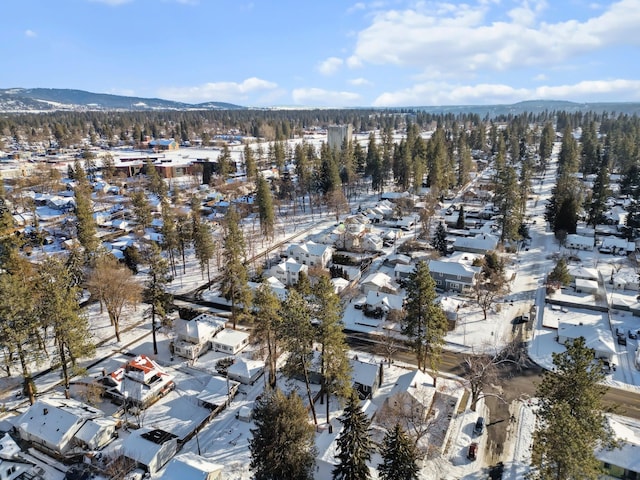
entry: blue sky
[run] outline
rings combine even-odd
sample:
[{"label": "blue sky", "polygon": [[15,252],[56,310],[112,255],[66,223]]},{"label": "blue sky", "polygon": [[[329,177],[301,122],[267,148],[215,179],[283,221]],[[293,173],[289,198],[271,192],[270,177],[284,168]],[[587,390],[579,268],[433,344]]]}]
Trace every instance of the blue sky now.
[{"label": "blue sky", "polygon": [[163,98],[188,102],[223,101],[249,106],[404,106],[509,103],[540,98],[579,101],[640,101],[640,0],[602,2],[586,0],[471,0],[464,2],[314,0],[5,0],[2,7],[4,24],[0,30],[1,88],[24,87],[76,88],[93,92]]}]

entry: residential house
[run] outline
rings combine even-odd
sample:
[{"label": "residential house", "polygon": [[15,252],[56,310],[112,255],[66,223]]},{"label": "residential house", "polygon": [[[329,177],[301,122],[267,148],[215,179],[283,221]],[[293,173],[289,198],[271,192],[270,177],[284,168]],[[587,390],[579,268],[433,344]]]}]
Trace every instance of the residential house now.
[{"label": "residential house", "polygon": [[363,309],[365,315],[380,318],[392,310],[400,310],[403,308],[404,296],[395,294],[385,293],[377,291],[369,291],[367,294]]},{"label": "residential house", "polygon": [[446,291],[454,291],[462,293],[469,292],[475,285],[476,279],[482,268],[448,261],[432,260],[429,263],[429,268],[430,274],[436,283],[436,287]]},{"label": "residential house", "polygon": [[598,448],[595,453],[596,458],[602,463],[606,476],[601,478],[632,479],[640,479],[640,425],[637,420],[619,415],[607,414],[607,421],[616,438],[620,441],[619,447],[614,449]]},{"label": "residential house", "polygon": [[457,237],[453,244],[454,251],[459,251],[485,254],[490,251],[495,250],[498,244],[498,238],[493,235],[484,233],[486,234],[479,234],[473,237]]},{"label": "residential house", "polygon": [[594,280],[580,279],[575,279],[575,289],[577,293],[582,293],[591,294],[595,295],[598,291],[598,282]]},{"label": "residential house", "polygon": [[627,269],[623,269],[617,272],[612,272],[610,283],[612,284],[614,289],[620,290],[624,290],[637,291],[639,288],[638,275],[634,269],[629,268]]},{"label": "residential house", "polygon": [[386,292],[395,293],[398,291],[398,287],[390,276],[382,272],[374,272],[365,277],[359,286],[365,295],[371,291],[378,292]]},{"label": "residential house", "polygon": [[566,249],[572,249],[589,251],[593,250],[594,244],[594,238],[576,234],[570,234],[566,237],[564,245]]},{"label": "residential house", "polygon": [[168,464],[164,471],[158,478],[162,480],[216,480],[220,479],[224,467],[206,458],[191,452],[185,452],[174,457]]},{"label": "residential house", "polygon": [[634,242],[629,242],[624,239],[612,236],[603,238],[599,248],[600,253],[609,253],[621,255],[626,255],[632,253],[636,250],[636,246]]},{"label": "residential house", "polygon": [[586,346],[594,350],[596,358],[604,359],[611,362],[616,354],[616,350],[613,336],[610,330],[598,325],[566,322],[558,321],[558,342],[565,345],[567,341],[574,340],[580,337],[584,337]]},{"label": "residential house", "polygon": [[238,353],[248,345],[249,341],[249,333],[239,331],[232,329],[226,328],[221,331],[213,338],[212,343],[213,349],[220,352],[234,355]]},{"label": "residential house", "polygon": [[190,320],[182,319],[178,319],[175,324],[176,339],[173,344],[174,351],[176,354],[189,359],[194,360],[207,351],[212,347],[212,338],[225,327],[225,320],[219,317],[203,313]]},{"label": "residential house", "polygon": [[6,458],[0,457],[0,480],[45,480],[46,476],[45,472],[42,468],[35,465],[24,460],[20,457],[10,458]]},{"label": "residential house", "polygon": [[288,257],[295,259],[298,263],[312,267],[327,268],[331,260],[334,250],[331,246],[319,244],[314,242],[309,241],[301,244],[291,244],[287,250]]},{"label": "residential house", "polygon": [[104,413],[97,409],[77,401],[69,399],[61,402],[38,400],[14,422],[21,439],[29,442],[36,448],[58,458],[63,457],[70,453],[75,445],[74,438],[83,425],[89,420],[104,417]]},{"label": "residential house", "polygon": [[451,424],[463,396],[463,389],[456,383],[443,378],[438,379],[437,386],[435,379],[418,369],[400,376],[382,405],[375,414],[374,421],[384,427],[392,428],[398,421],[406,431],[417,429],[425,434],[418,443],[418,448],[426,452],[428,456],[441,454],[448,442]]},{"label": "residential house", "polygon": [[373,233],[366,233],[362,238],[360,242],[361,244],[361,249],[366,252],[374,252],[381,251],[383,247],[383,241],[381,237]]},{"label": "residential house", "polygon": [[291,286],[298,283],[301,273],[308,274],[308,264],[299,263],[293,258],[288,258],[287,260],[273,267],[273,274],[278,281],[287,286]]},{"label": "residential house", "polygon": [[571,281],[574,282],[578,279],[581,279],[597,281],[599,277],[598,269],[592,268],[579,266],[569,265],[568,268],[568,272],[571,278]]},{"label": "residential house", "polygon": [[159,429],[140,428],[131,432],[124,440],[122,446],[122,455],[134,461],[139,466],[147,470],[151,475],[155,475],[176,453],[178,449],[177,436]]},{"label": "residential house", "polygon": [[122,403],[126,402],[141,408],[146,408],[175,388],[174,377],[153,360],[145,355],[138,355],[123,366],[103,378],[103,382],[107,387],[106,394],[117,401]]},{"label": "residential house", "polygon": [[111,417],[100,417],[87,420],[77,432],[74,437],[74,443],[78,445],[82,448],[89,451],[101,449],[113,440],[116,435],[116,420]]}]

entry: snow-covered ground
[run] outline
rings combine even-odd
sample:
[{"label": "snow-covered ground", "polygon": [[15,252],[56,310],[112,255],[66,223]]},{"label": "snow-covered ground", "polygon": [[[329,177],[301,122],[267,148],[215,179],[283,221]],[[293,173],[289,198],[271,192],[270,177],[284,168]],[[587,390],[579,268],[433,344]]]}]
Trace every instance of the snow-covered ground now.
[{"label": "snow-covered ground", "polygon": [[[450,295],[450,300],[460,303],[456,328],[446,336],[447,348],[458,351],[477,351],[500,348],[511,339],[514,329],[513,319],[528,311],[531,305],[537,305],[537,316],[530,321],[531,328],[522,327],[531,358],[544,367],[551,367],[551,353],[564,350],[556,340],[556,331],[542,327],[545,301],[544,278],[557,262],[551,255],[561,250],[543,219],[545,200],[549,198],[556,177],[551,168],[542,182],[536,184],[528,206],[532,239],[529,248],[516,253],[508,267],[514,278],[508,298],[484,320],[482,311],[468,298]],[[98,345],[95,359],[80,362],[87,370],[86,375],[95,378],[102,374],[102,368],[110,372],[128,360],[127,352],[152,356],[176,373],[177,391],[162,401],[179,402],[182,397],[198,390],[204,376],[194,372],[189,363],[171,355],[168,347],[173,335],[165,328],[158,332],[158,356],[153,355],[150,322],[144,315],[144,306],[128,310],[124,316],[122,342],[116,342],[106,312],[100,313],[98,304],[86,307],[92,334]],[[248,442],[252,422],[237,421],[236,416],[241,407],[251,406],[264,385],[259,381],[253,386],[241,388],[231,405],[184,445],[183,450],[198,453],[226,466],[222,479],[244,480],[250,478]],[[424,479],[478,479],[487,477],[481,460],[485,445],[486,434],[478,438],[473,436],[473,426],[478,414],[467,407],[453,419],[450,436],[451,440],[444,457],[426,462],[420,477]],[[531,436],[535,420],[535,401],[528,400],[512,406],[515,420],[509,427],[505,458],[504,478],[520,479],[524,476],[530,457]],[[316,213],[313,218],[299,212],[295,220],[291,217],[277,225],[274,242],[294,241],[294,235],[303,234],[296,242],[335,227],[335,215],[327,211]],[[638,341],[628,339],[627,347],[615,344],[618,368],[607,376],[607,383],[622,388],[640,390],[640,375],[634,366],[633,356]],[[169,287],[173,294],[190,292],[206,282],[191,251],[183,274],[180,264],[177,276]],[[12,377],[0,376],[0,401],[5,409],[24,409],[26,402],[19,394],[21,385],[16,363]],[[371,321],[351,302],[346,304],[344,322],[349,330],[383,334],[382,322]],[[578,253],[583,265],[597,267],[606,279],[621,259],[595,251]],[[628,312],[612,312],[611,328],[619,327],[625,330],[640,327],[640,322]],[[60,380],[59,370],[38,377],[37,384],[40,392],[56,391]],[[340,430],[335,428],[333,434],[322,428],[317,434],[318,445],[328,449]],[[386,370],[383,392],[404,369],[398,364]],[[474,462],[467,459],[468,446],[473,441],[479,441],[479,459]],[[320,461],[316,479],[330,479],[330,464]],[[375,203],[376,196],[366,195],[353,201],[352,205],[368,206]],[[161,414],[149,413],[148,421],[163,423]],[[49,466],[51,479],[63,478],[63,474]],[[341,413],[339,405],[332,404],[331,416],[335,419]],[[32,369],[36,372],[48,367],[50,360]],[[325,421],[323,408],[318,408],[319,424]],[[115,407],[105,403],[105,413],[115,413]],[[248,223],[244,229],[248,235],[255,227]],[[213,261],[212,277],[217,272]],[[258,244],[256,250],[268,247]],[[477,411],[482,411],[483,405],[479,403]],[[216,291],[204,295],[217,296]],[[371,465],[380,460],[376,456]]]}]

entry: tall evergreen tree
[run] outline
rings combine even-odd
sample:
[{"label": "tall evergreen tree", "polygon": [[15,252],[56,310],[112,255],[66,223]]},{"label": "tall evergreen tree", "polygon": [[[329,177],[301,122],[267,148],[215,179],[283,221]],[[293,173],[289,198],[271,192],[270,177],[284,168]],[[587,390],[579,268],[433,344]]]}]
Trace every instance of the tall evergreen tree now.
[{"label": "tall evergreen tree", "polygon": [[257,166],[254,153],[251,145],[247,143],[244,148],[244,154],[245,172],[248,180],[255,180],[257,176]]},{"label": "tall evergreen tree", "polygon": [[198,260],[199,265],[202,275],[206,269],[207,277],[207,281],[211,284],[210,263],[215,254],[215,244],[213,241],[211,231],[209,225],[203,221],[198,212],[194,210],[192,213],[192,225],[191,232],[195,255]]},{"label": "tall evergreen tree", "polygon": [[[35,322],[37,302],[33,292],[38,292],[36,285],[36,275],[33,267],[27,259],[19,255],[15,250],[8,251],[8,259],[3,262],[3,267],[0,271],[0,330],[1,346],[7,353],[4,358],[12,358],[15,354],[19,359],[23,381],[23,391],[32,405],[35,401],[36,388],[31,371],[32,364],[37,363],[47,352],[38,330],[39,324]],[[4,365],[9,375],[11,365]]]},{"label": "tall evergreen tree", "polygon": [[416,355],[418,368],[424,371],[426,367],[427,354],[430,359],[430,365],[432,369],[437,371],[439,364],[444,337],[447,331],[447,321],[441,307],[436,302],[435,282],[431,276],[426,262],[420,261],[409,277],[406,288],[407,296],[405,307],[406,314],[402,328],[402,333],[407,336]]},{"label": "tall evergreen tree", "polygon": [[282,327],[283,318],[280,315],[281,304],[279,298],[273,291],[270,285],[265,280],[256,290],[253,303],[254,309],[252,337],[254,343],[259,344],[265,351],[268,370],[268,384],[272,389],[276,389],[277,379],[277,363],[282,351],[283,336]]},{"label": "tall evergreen tree", "polygon": [[332,471],[334,480],[368,480],[371,476],[367,463],[371,458],[374,448],[371,438],[370,426],[371,422],[362,409],[357,394],[353,392],[348,401],[343,414],[339,419],[343,426],[342,430],[336,441],[337,445],[337,456],[338,463]]},{"label": "tall evergreen tree", "polygon": [[166,291],[166,287],[173,279],[170,275],[170,269],[167,261],[162,255],[160,248],[152,242],[144,252],[145,260],[149,267],[148,277],[143,296],[146,303],[150,304],[149,314],[152,321],[152,334],[154,354],[158,354],[156,333],[157,329],[156,320],[158,316],[164,319],[172,302],[172,295]]},{"label": "tall evergreen tree", "polygon": [[52,328],[57,355],[62,366],[65,394],[68,399],[70,395],[70,362],[74,367],[78,359],[92,356],[95,350],[95,346],[91,339],[88,320],[81,312],[78,300],[80,291],[79,287],[73,286],[73,282],[65,265],[61,260],[55,257],[50,257],[39,266],[37,285],[38,297],[36,310],[39,321],[42,326]]},{"label": "tall evergreen tree", "polygon": [[318,325],[316,340],[321,346],[321,370],[323,395],[326,400],[326,413],[328,423],[330,414],[329,399],[332,394],[345,399],[351,391],[351,370],[348,355],[348,350],[342,317],[343,310],[338,296],[335,292],[332,284],[328,277],[322,275],[312,290],[314,310],[313,314]]},{"label": "tall evergreen tree", "polygon": [[418,480],[419,468],[417,464],[418,454],[414,444],[402,428],[397,422],[394,429],[386,433],[381,450],[381,454],[383,461],[378,467],[379,477],[382,480]]},{"label": "tall evergreen tree", "polygon": [[251,291],[248,285],[248,271],[245,263],[246,257],[244,237],[239,222],[239,214],[232,205],[228,210],[225,216],[225,234],[223,242],[223,253],[224,263],[222,267],[222,281],[221,290],[225,298],[231,302],[231,309],[234,330],[239,318],[245,318],[250,307],[251,301]]},{"label": "tall evergreen tree", "polygon": [[277,389],[265,394],[256,404],[253,415],[253,421],[256,428],[251,429],[252,436],[249,441],[249,449],[251,453],[251,462],[250,466],[256,480],[312,480],[316,453],[314,427],[308,422],[305,408],[299,396],[294,392],[287,396]]},{"label": "tall evergreen tree", "polygon": [[95,253],[99,245],[99,241],[96,235],[97,228],[95,220],[93,216],[93,207],[91,199],[91,187],[88,181],[84,170],[77,160],[74,168],[75,173],[76,187],[74,188],[75,200],[76,205],[75,210],[77,221],[77,236],[79,243],[85,248],[85,255],[89,258]]},{"label": "tall evergreen tree", "polygon": [[372,132],[369,137],[369,141],[367,151],[365,163],[365,175],[371,176],[371,181],[372,191],[380,193],[384,190],[384,175],[381,155],[376,141],[375,134]]},{"label": "tall evergreen tree", "polygon": [[258,213],[262,235],[265,239],[269,240],[273,239],[275,226],[275,214],[271,189],[269,182],[261,175],[258,175],[257,186],[256,201],[258,209]]},{"label": "tall evergreen tree", "polygon": [[289,354],[283,370],[286,375],[291,378],[303,378],[314,423],[317,425],[317,419],[313,395],[310,386],[310,369],[313,356],[313,347],[314,333],[311,321],[311,311],[305,297],[293,288],[282,303],[280,313],[282,321],[282,333],[285,349]]},{"label": "tall evergreen tree", "polygon": [[547,122],[543,128],[541,136],[539,148],[539,152],[540,158],[544,166],[551,155],[553,146],[555,139],[555,132],[551,123]]},{"label": "tall evergreen tree", "polygon": [[538,386],[536,395],[539,399],[538,421],[534,436],[532,463],[533,470],[529,477],[533,479],[552,479],[561,480],[598,479],[601,473],[601,463],[595,456],[596,447],[615,448],[617,444],[606,418],[602,403],[603,397],[608,389],[603,384],[602,361],[595,359],[594,350],[586,347],[584,338],[580,337],[567,343],[565,353],[552,353],[554,368],[544,372],[542,381]]},{"label": "tall evergreen tree", "polygon": [[591,200],[588,206],[589,222],[591,224],[595,227],[604,220],[604,213],[607,209],[607,205],[606,203],[610,196],[611,192],[609,186],[609,170],[607,164],[603,163],[598,170],[597,176],[593,184],[593,188],[591,194]]},{"label": "tall evergreen tree", "polygon": [[441,254],[439,255],[445,256],[447,253],[447,243],[446,239],[447,233],[444,225],[441,221],[436,228],[436,231],[431,243],[435,250]]}]

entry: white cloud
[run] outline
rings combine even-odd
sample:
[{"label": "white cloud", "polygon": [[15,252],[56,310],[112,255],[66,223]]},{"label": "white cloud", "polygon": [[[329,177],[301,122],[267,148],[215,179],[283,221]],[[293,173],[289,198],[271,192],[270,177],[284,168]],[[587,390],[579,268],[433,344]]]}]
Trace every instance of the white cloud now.
[{"label": "white cloud", "polygon": [[485,83],[473,85],[463,85],[440,82],[425,82],[399,91],[382,93],[373,103],[374,106],[406,106],[439,105],[491,104],[512,103],[525,100],[540,99],[555,99],[581,101],[628,101],[640,99],[640,80],[612,79],[608,80],[599,80],[583,81],[576,84],[552,86],[546,85],[533,88],[517,88],[503,84],[493,84]]},{"label": "white cloud", "polygon": [[33,38],[37,37],[37,33],[35,31],[28,29],[24,31],[24,33],[26,37]]},{"label": "white cloud", "polygon": [[298,105],[311,105],[334,106],[338,107],[343,106],[356,106],[361,100],[360,95],[356,93],[343,91],[330,91],[319,88],[299,88],[292,91],[292,98],[294,103]]},{"label": "white cloud", "polygon": [[414,9],[378,11],[373,17],[372,23],[358,34],[356,45],[351,57],[346,61],[349,66],[364,63],[436,70],[446,75],[473,73],[483,69],[503,71],[516,68],[542,65],[546,67],[561,65],[569,59],[617,44],[632,45],[640,44],[637,28],[640,23],[640,0],[621,0],[608,6],[606,10],[595,12],[586,21],[570,20],[551,23],[540,21],[539,16],[546,6],[544,1],[526,0],[507,13],[507,19],[503,21],[490,20],[491,5],[487,2],[471,4],[417,4]]},{"label": "white cloud", "polygon": [[546,74],[540,73],[541,74],[537,74],[533,79],[535,81],[546,81],[548,78]]},{"label": "white cloud", "polygon": [[363,10],[367,7],[366,6],[364,2],[358,2],[356,3],[347,9],[347,13],[350,14],[355,12],[359,10]]},{"label": "white cloud", "polygon": [[354,78],[349,80],[349,84],[356,86],[369,86],[373,85],[373,83],[365,78],[360,77],[358,78]]},{"label": "white cloud", "polygon": [[249,99],[249,95],[276,89],[278,84],[255,77],[251,77],[240,83],[234,82],[212,82],[197,86],[187,87],[170,87],[160,89],[158,93],[160,97],[174,100],[195,103],[209,101],[243,102]]},{"label": "white cloud", "polygon": [[111,6],[119,6],[124,4],[129,3],[134,0],[89,0],[90,2],[97,3],[102,3]]},{"label": "white cloud", "polygon": [[339,68],[343,65],[344,61],[340,58],[336,57],[329,57],[323,61],[318,64],[317,69],[320,73],[326,76],[329,76],[337,72]]},{"label": "white cloud", "polygon": [[354,55],[353,55],[348,58],[346,62],[348,67],[351,68],[358,68],[362,66],[362,61],[358,56]]}]

